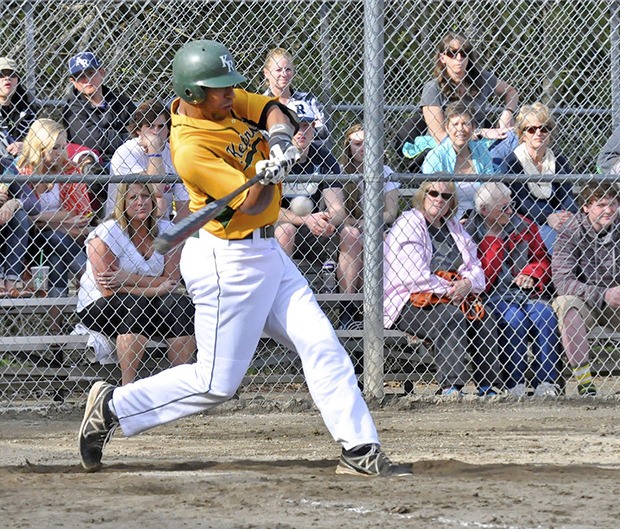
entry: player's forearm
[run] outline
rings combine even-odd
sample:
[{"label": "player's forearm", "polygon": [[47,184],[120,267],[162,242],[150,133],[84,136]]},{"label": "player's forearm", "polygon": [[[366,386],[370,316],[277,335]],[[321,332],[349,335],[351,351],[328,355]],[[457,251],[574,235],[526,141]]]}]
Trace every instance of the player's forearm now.
[{"label": "player's forearm", "polygon": [[239,210],[248,215],[257,215],[263,212],[271,203],[273,199],[275,190],[275,186],[271,184],[265,186],[259,183],[258,183],[249,188],[248,196],[240,207]]}]

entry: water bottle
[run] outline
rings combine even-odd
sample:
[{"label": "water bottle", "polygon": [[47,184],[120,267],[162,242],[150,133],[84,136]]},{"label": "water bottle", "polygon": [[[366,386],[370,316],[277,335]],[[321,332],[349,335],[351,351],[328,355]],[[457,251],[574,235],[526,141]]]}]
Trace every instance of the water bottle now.
[{"label": "water bottle", "polygon": [[330,260],[324,262],[322,266],[321,274],[322,280],[322,293],[333,293],[337,292],[337,288],[336,263]]}]

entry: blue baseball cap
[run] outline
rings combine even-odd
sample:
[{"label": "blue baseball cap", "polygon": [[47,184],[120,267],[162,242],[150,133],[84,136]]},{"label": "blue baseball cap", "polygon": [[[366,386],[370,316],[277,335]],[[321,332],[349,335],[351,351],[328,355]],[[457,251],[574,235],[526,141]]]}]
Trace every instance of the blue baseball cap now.
[{"label": "blue baseball cap", "polygon": [[68,63],[69,67],[69,72],[71,76],[73,76],[86,70],[91,69],[97,70],[101,67],[101,63],[93,53],[85,51],[87,52],[81,52],[74,56],[70,58]]}]

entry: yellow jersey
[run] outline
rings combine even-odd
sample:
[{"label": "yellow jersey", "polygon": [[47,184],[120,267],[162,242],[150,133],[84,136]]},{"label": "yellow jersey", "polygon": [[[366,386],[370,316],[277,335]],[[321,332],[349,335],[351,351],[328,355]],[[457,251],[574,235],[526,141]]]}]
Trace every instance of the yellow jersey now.
[{"label": "yellow jersey", "polygon": [[[174,100],[171,107],[171,122],[170,144],[173,164],[189,193],[191,212],[197,211],[207,204],[232,192],[256,174],[255,166],[258,161],[269,159],[269,146],[258,126],[265,108],[274,98],[249,93],[241,89],[235,89],[232,111],[228,117],[221,121],[197,119],[177,114],[179,99]],[[277,222],[282,193],[280,183],[275,188],[272,201],[262,213],[255,215],[246,215],[238,209],[247,197],[248,189],[235,197],[224,211],[203,227],[215,236],[225,239],[242,239],[256,229]]]}]

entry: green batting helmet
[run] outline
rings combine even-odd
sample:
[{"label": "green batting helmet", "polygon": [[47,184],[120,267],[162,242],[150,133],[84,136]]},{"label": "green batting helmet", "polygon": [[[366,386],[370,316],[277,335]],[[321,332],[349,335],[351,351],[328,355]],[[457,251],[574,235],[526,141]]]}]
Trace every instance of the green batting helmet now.
[{"label": "green batting helmet", "polygon": [[173,61],[173,87],[176,94],[184,100],[192,104],[197,104],[203,101],[206,95],[204,88],[223,88],[233,86],[247,80],[245,77],[238,73],[235,69],[234,61],[230,52],[224,45],[215,41],[207,40],[198,40],[186,44],[176,52]]}]

